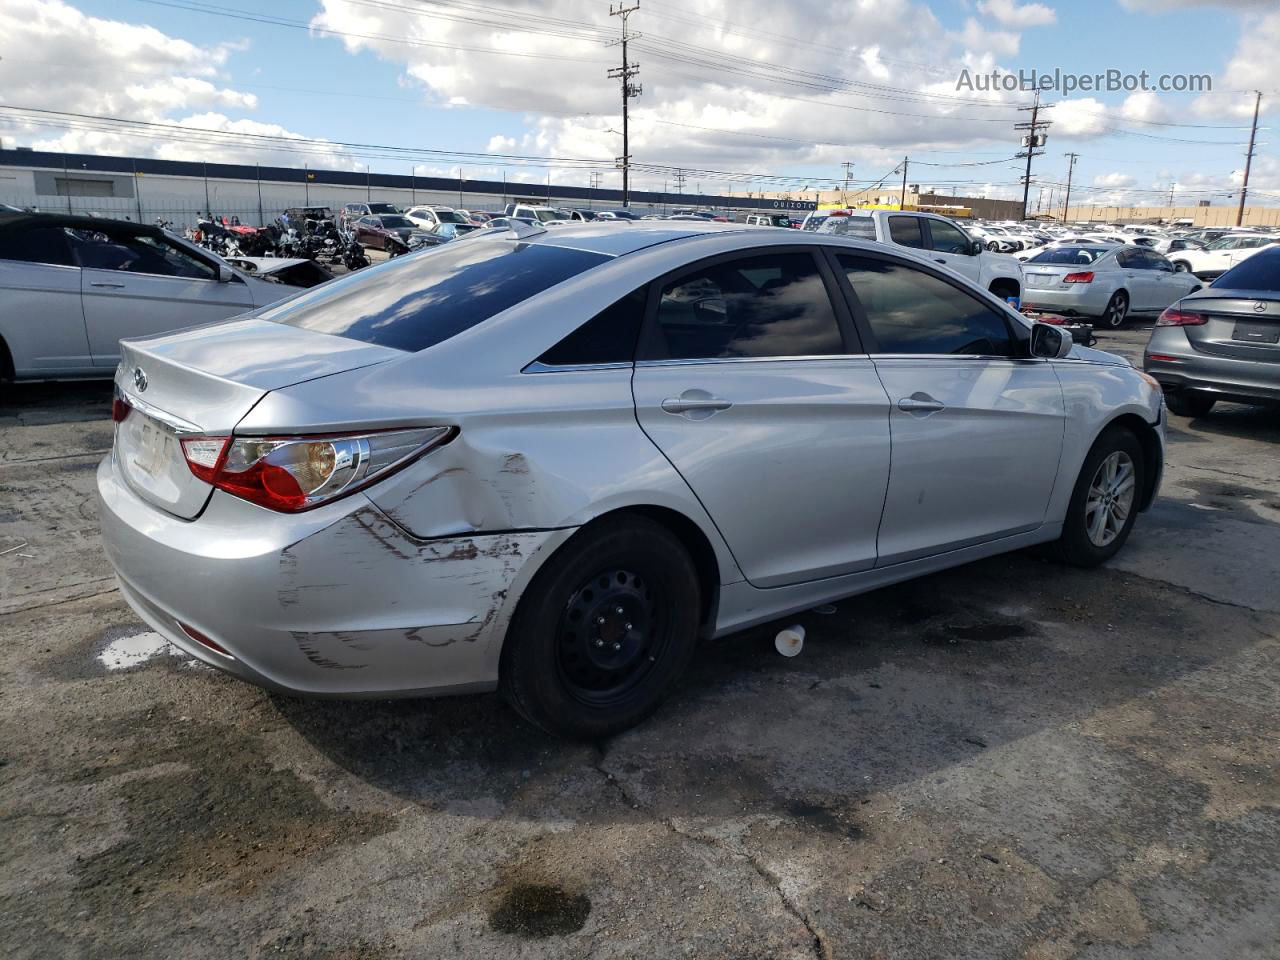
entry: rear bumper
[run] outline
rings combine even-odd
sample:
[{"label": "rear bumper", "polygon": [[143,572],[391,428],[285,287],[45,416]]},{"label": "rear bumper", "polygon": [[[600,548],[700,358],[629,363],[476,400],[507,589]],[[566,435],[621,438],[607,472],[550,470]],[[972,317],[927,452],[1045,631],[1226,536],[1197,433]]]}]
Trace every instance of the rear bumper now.
[{"label": "rear bumper", "polygon": [[1024,287],[1023,305],[1062,313],[1089,316],[1098,316],[1102,314],[1110,298],[1110,290],[1093,284],[1070,284],[1068,289],[1043,289],[1031,287]]},{"label": "rear bumper", "polygon": [[[1144,352],[1143,367],[1167,392],[1193,390],[1214,395],[1224,400],[1242,402],[1280,402],[1280,363],[1239,359],[1205,354],[1195,350],[1188,341],[1185,332],[1179,328],[1156,328]],[[1172,359],[1155,359],[1153,355]]]},{"label": "rear bumper", "polygon": [[[312,696],[381,697],[478,691],[495,688],[502,639],[520,592],[546,556],[570,535],[569,529],[424,540],[412,539],[361,494],[304,514],[283,516],[217,492],[198,521],[183,521],[150,506],[124,484],[109,457],[99,466],[97,480],[104,549],[121,582],[122,595],[143,620],[187,653],[223,671],[269,689]],[[191,639],[183,624],[216,642],[231,655],[224,656]]]}]

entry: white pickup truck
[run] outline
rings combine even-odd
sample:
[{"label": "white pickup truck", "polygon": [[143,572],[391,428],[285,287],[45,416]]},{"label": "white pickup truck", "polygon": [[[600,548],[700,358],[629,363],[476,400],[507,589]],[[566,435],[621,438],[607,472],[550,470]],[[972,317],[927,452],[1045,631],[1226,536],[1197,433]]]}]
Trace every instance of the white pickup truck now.
[{"label": "white pickup truck", "polygon": [[820,222],[818,232],[832,233],[912,248],[919,254],[951,269],[1003,299],[1021,297],[1023,286],[1021,263],[1012,256],[985,250],[981,241],[971,237],[955,222],[936,214],[879,210],[835,211]]}]

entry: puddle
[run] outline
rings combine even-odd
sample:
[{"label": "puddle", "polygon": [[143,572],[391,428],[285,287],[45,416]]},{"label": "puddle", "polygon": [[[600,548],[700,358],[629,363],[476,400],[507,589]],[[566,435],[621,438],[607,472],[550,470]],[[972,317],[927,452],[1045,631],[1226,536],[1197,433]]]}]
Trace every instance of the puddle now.
[{"label": "puddle", "polygon": [[135,668],[153,659],[161,657],[173,657],[183,659],[190,659],[158,633],[153,631],[145,631],[120,637],[109,642],[97,656],[98,662],[109,671],[114,671]]},{"label": "puddle", "polygon": [[570,894],[558,886],[522,883],[508,888],[490,914],[490,925],[498,932],[514,934],[528,938],[541,938],[572,933],[581,929],[590,913],[591,906],[589,898],[583,894]]}]

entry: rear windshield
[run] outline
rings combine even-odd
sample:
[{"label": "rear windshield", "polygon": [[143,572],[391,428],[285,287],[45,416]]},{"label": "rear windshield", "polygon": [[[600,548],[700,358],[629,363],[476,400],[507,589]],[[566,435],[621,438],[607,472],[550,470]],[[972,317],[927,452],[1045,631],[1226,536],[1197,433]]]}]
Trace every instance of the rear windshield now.
[{"label": "rear windshield", "polygon": [[394,214],[399,212],[395,206],[390,203],[376,202],[368,204],[369,212],[373,214]]},{"label": "rear windshield", "polygon": [[851,216],[830,216],[817,227],[817,232],[872,240],[876,239],[875,225],[871,217]]},{"label": "rear windshield", "polygon": [[411,228],[416,225],[407,218],[402,216],[383,215],[379,218],[383,227],[392,228]]},{"label": "rear windshield", "polygon": [[1280,253],[1264,252],[1251,256],[1225,272],[1210,285],[1215,288],[1256,291],[1280,292]]},{"label": "rear windshield", "polygon": [[1071,265],[1092,263],[1111,250],[1111,247],[1095,247],[1063,246],[1049,249],[1031,258],[1027,262],[1033,264],[1052,264]]},{"label": "rear windshield", "polygon": [[605,255],[545,245],[491,239],[479,242],[445,244],[353,273],[259,313],[260,318],[301,328],[411,352],[422,350],[444,341],[549,288],[611,259]]}]

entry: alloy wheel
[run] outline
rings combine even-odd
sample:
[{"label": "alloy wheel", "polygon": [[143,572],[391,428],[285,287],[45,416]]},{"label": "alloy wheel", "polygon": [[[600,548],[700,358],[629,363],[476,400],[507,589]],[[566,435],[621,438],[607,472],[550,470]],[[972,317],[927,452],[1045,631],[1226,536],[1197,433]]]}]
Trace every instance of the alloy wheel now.
[{"label": "alloy wheel", "polygon": [[1107,326],[1114,328],[1121,326],[1127,314],[1128,303],[1126,297],[1122,294],[1116,293],[1108,304],[1104,317]]},{"label": "alloy wheel", "polygon": [[1091,481],[1085,506],[1084,517],[1088,539],[1097,547],[1105,547],[1111,544],[1122,531],[1133,507],[1136,490],[1136,470],[1133,460],[1127,452],[1117,449],[1103,460]]}]

